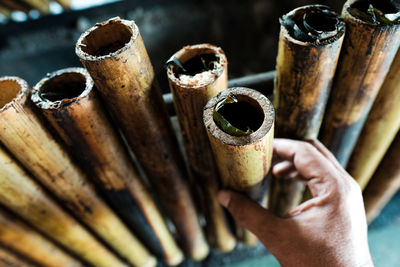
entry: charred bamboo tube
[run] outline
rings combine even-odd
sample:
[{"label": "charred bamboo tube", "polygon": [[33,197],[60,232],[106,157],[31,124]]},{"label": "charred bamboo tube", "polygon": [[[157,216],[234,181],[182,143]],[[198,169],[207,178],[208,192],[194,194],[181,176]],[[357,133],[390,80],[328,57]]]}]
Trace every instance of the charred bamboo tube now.
[{"label": "charred bamboo tube", "polygon": [[377,21],[372,22],[365,18],[365,13],[370,3],[387,13],[396,13],[400,11],[388,0],[377,1],[373,0],[365,1],[349,0],[343,5],[342,16],[346,23],[346,34],[332,88],[332,92],[328,102],[326,114],[321,128],[320,139],[336,157],[342,166],[346,166],[376,96],[389,70],[391,64],[395,56],[400,43],[400,20],[389,24]]},{"label": "charred bamboo tube", "polygon": [[[95,266],[126,266],[106,249],[84,228],[74,219],[62,210],[25,171],[16,162],[5,150],[1,145],[0,148],[0,203],[17,214],[47,235],[83,259]],[[2,236],[2,241],[8,237]],[[53,258],[60,258],[54,254]],[[23,242],[22,246],[29,245]],[[27,247],[32,252],[33,248]],[[34,251],[39,251],[39,246]],[[0,86],[3,89],[3,82]],[[0,98],[1,102],[5,98]]]},{"label": "charred bamboo tube", "polygon": [[[282,138],[288,138],[301,140],[316,139],[318,135],[329,94],[345,32],[345,23],[336,13],[324,6],[318,5],[310,5],[297,8],[282,17],[280,21],[281,25],[274,90],[274,105],[276,112],[276,136]],[[270,186],[268,207],[276,214],[283,215],[300,203],[305,188],[303,184],[293,179],[277,179],[272,177]]]},{"label": "charred bamboo tube", "polygon": [[[68,68],[53,73],[42,79],[34,88],[31,99],[58,134],[71,150],[78,145],[80,149],[75,151],[75,157],[92,173],[108,200],[134,231],[143,242],[165,260],[169,265],[178,265],[183,259],[183,254],[176,244],[163,218],[134,167],[116,132],[110,122],[97,93],[94,89],[93,81],[85,69],[81,68]],[[132,253],[133,247],[126,247],[124,256],[129,257]]]},{"label": "charred bamboo tube", "polygon": [[34,264],[29,262],[17,255],[15,253],[8,249],[4,247],[0,246],[0,266],[9,267],[37,267]]},{"label": "charred bamboo tube", "polygon": [[184,141],[190,172],[194,179],[193,183],[198,191],[198,196],[201,208],[206,220],[206,233],[209,243],[215,248],[223,252],[228,252],[234,249],[236,242],[234,237],[228,227],[223,208],[219,204],[217,198],[217,193],[219,189],[219,179],[212,152],[208,139],[207,134],[202,124],[202,117],[203,109],[208,100],[227,88],[227,59],[222,49],[208,44],[186,46],[173,55],[172,59],[177,59],[182,65],[184,71],[175,64],[169,64],[167,72],[170,88],[173,95],[174,105],[178,118]]},{"label": "charred bamboo tube", "polygon": [[370,182],[368,184],[363,194],[364,198],[364,203],[368,222],[373,221],[379,214],[384,207],[390,200],[400,187],[400,132],[399,132],[388,150]]},{"label": "charred bamboo tube", "polygon": [[76,47],[76,53],[92,77],[96,86],[105,102],[114,119],[121,129],[130,147],[137,157],[152,185],[162,206],[174,224],[177,231],[178,240],[186,254],[193,259],[202,260],[208,253],[209,249],[200,225],[197,213],[187,185],[185,167],[161,94],[154,76],[154,72],[138,29],[134,22],[115,18],[98,24],[79,37]]},{"label": "charred bamboo tube", "polygon": [[358,182],[363,190],[364,189],[383,157],[400,128],[400,49],[378,94],[361,133],[349,162],[347,170]]},{"label": "charred bamboo tube", "polygon": [[[245,193],[254,200],[260,202],[264,199],[265,191],[265,178],[269,171],[271,165],[272,151],[272,146],[274,131],[274,110],[272,105],[266,97],[260,93],[251,89],[240,87],[235,87],[223,91],[209,101],[204,108],[203,119],[222,182],[223,186],[227,188]],[[254,242],[254,236],[249,234],[247,230],[243,239],[249,244]],[[221,124],[221,118],[219,115],[223,116],[229,123]],[[230,127],[228,129],[223,127],[233,125],[234,128]],[[220,113],[216,114],[219,109]]]},{"label": "charred bamboo tube", "polygon": [[[35,113],[33,104],[29,100],[30,91],[26,82],[19,78],[13,77],[5,77],[0,80],[0,123],[2,127],[0,134],[0,140],[13,155],[39,180],[61,200],[66,207],[85,223],[105,241],[121,255],[125,255],[126,248],[131,248],[131,255],[129,259],[135,265],[142,266],[155,265],[155,260],[127,228],[117,216],[95,193],[83,172],[73,163],[71,159],[59,144],[53,138]],[[109,262],[114,262],[116,266],[120,265],[119,261],[110,254],[105,252],[101,254],[90,251],[86,256],[90,260],[103,265],[114,266]]]},{"label": "charred bamboo tube", "polygon": [[54,267],[64,266],[67,267],[72,267],[83,266],[81,263],[67,254],[61,249],[37,232],[31,227],[14,216],[3,208],[0,207],[0,244],[13,250],[41,266]]}]

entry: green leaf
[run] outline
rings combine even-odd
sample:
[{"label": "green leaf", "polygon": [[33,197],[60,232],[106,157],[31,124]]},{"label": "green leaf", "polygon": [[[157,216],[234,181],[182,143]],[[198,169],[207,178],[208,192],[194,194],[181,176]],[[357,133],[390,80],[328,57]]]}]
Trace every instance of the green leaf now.
[{"label": "green leaf", "polygon": [[215,107],[213,115],[213,118],[215,122],[219,127],[222,130],[226,133],[233,136],[245,136],[251,134],[253,131],[249,128],[248,127],[246,131],[244,131],[234,126],[219,113],[219,111],[223,106],[229,104],[236,103],[239,101],[233,96],[228,96],[228,97],[218,103]]}]

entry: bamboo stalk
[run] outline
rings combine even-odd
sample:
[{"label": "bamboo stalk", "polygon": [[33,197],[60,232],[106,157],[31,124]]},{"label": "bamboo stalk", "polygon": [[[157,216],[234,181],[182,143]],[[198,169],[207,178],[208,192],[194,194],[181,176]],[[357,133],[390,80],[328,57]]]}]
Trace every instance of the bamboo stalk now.
[{"label": "bamboo stalk", "polygon": [[33,264],[20,257],[20,256],[15,254],[15,253],[8,249],[4,247],[0,246],[0,266],[11,267],[33,267],[37,266]]},{"label": "bamboo stalk", "polygon": [[[67,68],[53,73],[42,79],[34,88],[31,99],[58,134],[72,151],[77,145],[80,150],[75,150],[75,156],[88,171],[92,173],[96,182],[105,194],[107,199],[124,219],[142,241],[170,265],[178,265],[183,259],[183,254],[176,244],[164,220],[134,167],[119,137],[110,122],[97,93],[94,89],[93,81],[85,69],[81,68]],[[129,258],[132,253],[133,247],[126,247],[123,252],[125,257]]]},{"label": "bamboo stalk", "polygon": [[[272,105],[266,97],[260,93],[251,89],[240,87],[235,87],[223,91],[209,101],[204,108],[203,119],[222,182],[223,186],[234,190],[246,193],[249,197],[259,202],[263,201],[265,193],[265,178],[269,171],[271,165],[272,151],[272,145],[274,130],[274,110]],[[243,136],[235,136],[227,133],[218,126],[214,119],[216,107],[220,103],[229,97],[235,97],[239,105],[235,108],[233,107],[227,115],[232,117],[231,125],[240,124],[254,124],[253,133]],[[254,242],[254,236],[247,231],[243,239],[249,244]],[[257,117],[253,116],[257,113]],[[247,105],[246,108],[242,105]]]},{"label": "bamboo stalk", "polygon": [[[27,169],[62,201],[64,205],[112,247],[123,256],[127,248],[131,248],[131,255],[128,259],[135,265],[142,266],[155,265],[155,260],[132,234],[111,209],[96,195],[87,178],[50,134],[34,111],[34,105],[28,100],[30,92],[27,83],[18,77],[5,77],[0,79],[0,107],[0,123],[2,127],[0,134],[0,140],[6,147]],[[111,258],[111,254],[105,252],[100,256],[96,252],[91,252],[86,255],[88,259],[97,263],[110,266],[111,259],[117,265],[121,264],[117,259]]]},{"label": "bamboo stalk", "polygon": [[5,208],[0,207],[0,244],[13,250],[41,266],[56,267],[63,266],[68,267],[79,266],[83,266],[80,262],[70,256],[50,241],[37,232],[32,228],[4,209]]},{"label": "bamboo stalk", "polygon": [[[376,96],[381,87],[386,75],[395,56],[400,43],[400,21],[390,25],[385,25],[378,22],[373,23],[356,17],[349,12],[354,8],[361,4],[368,6],[369,1],[348,0],[345,4],[342,11],[342,16],[346,23],[346,36],[342,48],[337,70],[335,75],[332,92],[328,104],[326,114],[321,128],[320,139],[332,152],[335,155],[342,166],[346,166]],[[399,11],[387,0],[385,0],[380,3],[373,1],[375,4],[384,5],[395,13]]]},{"label": "bamboo stalk", "polygon": [[118,17],[98,24],[81,35],[76,46],[76,52],[81,61],[92,77],[99,91],[114,119],[121,129],[130,147],[137,157],[152,185],[162,206],[174,224],[178,235],[178,240],[187,255],[196,260],[202,260],[208,253],[209,249],[200,226],[198,216],[186,182],[187,177],[183,160],[180,154],[175,136],[161,94],[154,76],[154,72],[138,29],[133,21],[122,20]]},{"label": "bamboo stalk", "polygon": [[389,72],[378,94],[361,133],[351,157],[348,165],[347,170],[358,182],[363,190],[372,176],[400,128],[400,49],[393,62]]},{"label": "bamboo stalk", "polygon": [[[70,250],[86,261],[96,266],[126,266],[121,262],[102,245],[84,228],[74,219],[62,210],[25,171],[16,162],[0,145],[0,203],[7,207],[33,225],[38,229]],[[3,88],[5,82],[1,82],[0,87]],[[2,242],[7,237],[2,235]],[[25,249],[34,250],[30,246]],[[27,246],[30,244],[24,243],[23,246]],[[38,246],[36,252],[41,248]],[[2,103],[4,99],[0,98]]]},{"label": "bamboo stalk", "polygon": [[[276,112],[276,136],[282,138],[288,138],[302,140],[317,139],[330,90],[344,36],[345,27],[344,22],[336,13],[324,6],[318,5],[309,5],[294,9],[282,17],[281,22],[274,91],[274,105]],[[273,176],[271,180],[268,207],[276,214],[283,215],[300,203],[305,187],[302,183],[292,179],[277,179]],[[312,38],[308,34],[304,37],[295,30],[294,24],[301,30],[304,22],[322,33]]]},{"label": "bamboo stalk", "polygon": [[[198,69],[191,74],[177,74],[182,71],[175,65],[169,64],[167,71],[170,88],[173,95],[174,104],[182,133],[190,171],[194,179],[193,183],[198,192],[198,198],[204,215],[206,220],[206,233],[208,241],[213,247],[223,252],[228,252],[234,249],[236,242],[234,237],[228,227],[223,208],[219,204],[217,198],[217,194],[220,187],[219,182],[218,171],[216,167],[205,129],[202,125],[202,112],[206,103],[219,92],[227,89],[227,59],[222,49],[208,44],[202,44],[198,45],[186,46],[172,56],[179,60],[186,69],[198,67],[196,63],[201,63],[204,59],[202,67],[210,68],[210,70]],[[204,56],[206,56],[218,63],[205,62]],[[213,66],[204,66],[208,63]]]},{"label": "bamboo stalk", "polygon": [[400,187],[400,132],[399,132],[390,146],[383,159],[365,190],[363,194],[364,198],[364,203],[368,222],[372,222],[379,214],[384,207],[399,189]]}]

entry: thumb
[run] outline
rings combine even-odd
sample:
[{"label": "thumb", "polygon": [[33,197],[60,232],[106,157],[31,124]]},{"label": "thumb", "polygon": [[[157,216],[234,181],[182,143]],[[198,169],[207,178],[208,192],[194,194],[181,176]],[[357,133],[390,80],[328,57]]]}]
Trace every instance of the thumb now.
[{"label": "thumb", "polygon": [[261,240],[268,240],[270,236],[273,238],[273,235],[276,235],[277,227],[281,227],[283,220],[262,207],[256,202],[252,200],[245,195],[228,190],[221,190],[218,194],[218,199],[221,205],[228,209],[228,210],[233,216],[237,223],[251,231],[254,234]]}]

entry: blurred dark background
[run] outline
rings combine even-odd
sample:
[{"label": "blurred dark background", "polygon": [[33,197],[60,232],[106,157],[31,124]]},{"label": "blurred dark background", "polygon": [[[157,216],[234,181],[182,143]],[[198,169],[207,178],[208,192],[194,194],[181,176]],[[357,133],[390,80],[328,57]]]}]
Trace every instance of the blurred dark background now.
[{"label": "blurred dark background", "polygon": [[164,92],[169,91],[163,66],[167,59],[184,45],[207,42],[221,46],[227,55],[229,63],[229,77],[233,78],[274,69],[277,50],[279,27],[278,18],[285,13],[302,5],[317,3],[327,5],[339,12],[344,1],[270,0],[229,1],[195,0],[134,0],[115,2],[81,10],[74,10],[48,15],[33,19],[29,18],[23,22],[7,21],[0,24],[0,76],[7,75],[16,75],[26,79],[31,86],[37,82],[47,73],[61,68],[81,65],[74,52],[75,42],[81,33],[96,23],[115,16],[136,21],[138,25],[154,67],[158,79]]}]

